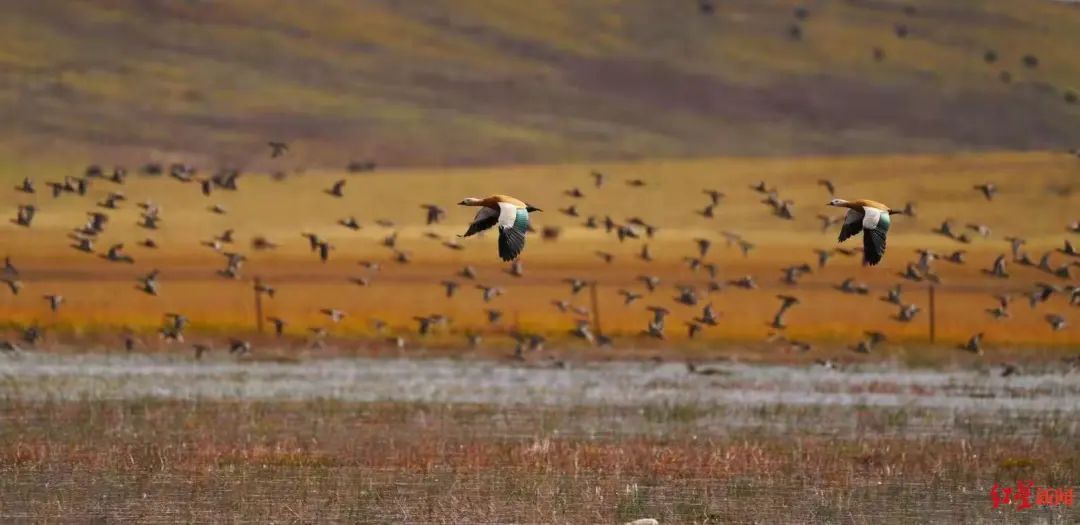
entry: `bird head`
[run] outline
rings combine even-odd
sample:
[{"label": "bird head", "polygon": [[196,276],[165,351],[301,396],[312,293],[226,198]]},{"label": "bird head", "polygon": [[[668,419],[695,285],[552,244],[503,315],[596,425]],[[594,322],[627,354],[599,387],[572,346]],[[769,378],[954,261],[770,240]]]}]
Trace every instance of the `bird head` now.
[{"label": "bird head", "polygon": [[839,198],[835,199],[832,199],[827,205],[831,206],[835,206],[842,207],[846,205],[848,201],[847,201],[843,199],[837,199]]},{"label": "bird head", "polygon": [[477,198],[467,197],[462,200],[457,204],[464,206],[478,206],[482,204],[482,200]]}]

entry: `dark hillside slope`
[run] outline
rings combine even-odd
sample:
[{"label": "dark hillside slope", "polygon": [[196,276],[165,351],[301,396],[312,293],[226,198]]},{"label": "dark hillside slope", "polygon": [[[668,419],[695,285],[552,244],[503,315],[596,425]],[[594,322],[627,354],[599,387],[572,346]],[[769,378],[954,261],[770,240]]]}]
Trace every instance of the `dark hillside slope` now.
[{"label": "dark hillside slope", "polygon": [[[1047,0],[888,1],[884,0],[806,1],[800,14],[789,1],[723,0],[707,15],[694,0],[569,0],[526,2],[499,0],[259,0],[97,0],[75,1],[6,0],[0,26],[0,155],[17,164],[68,154],[107,162],[173,153],[218,162],[258,165],[265,154],[263,141],[273,138],[293,141],[289,163],[339,167],[352,158],[376,158],[382,165],[532,163],[666,156],[765,155],[1058,148],[1080,146],[1080,104],[1066,101],[1080,93],[1080,7]],[[1024,66],[1025,54],[1038,61]]]}]

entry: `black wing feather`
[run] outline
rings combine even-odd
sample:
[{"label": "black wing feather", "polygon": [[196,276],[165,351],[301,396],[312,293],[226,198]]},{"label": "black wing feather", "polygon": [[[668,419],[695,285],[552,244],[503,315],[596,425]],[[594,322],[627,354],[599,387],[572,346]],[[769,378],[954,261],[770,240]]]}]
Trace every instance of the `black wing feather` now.
[{"label": "black wing feather", "polygon": [[498,220],[498,213],[488,218],[482,219],[471,223],[467,231],[464,235],[464,237],[468,237],[477,233],[495,226]]},{"label": "black wing feather", "polygon": [[513,228],[499,228],[499,241],[498,239],[499,255],[503,261],[510,261],[518,257],[525,245],[525,234]]},{"label": "black wing feather", "polygon": [[[853,236],[858,234],[862,229],[862,223],[863,213],[855,210],[849,210],[841,229],[838,240],[842,242]],[[858,220],[851,222],[847,222],[847,218],[852,214],[857,214]]]},{"label": "black wing feather", "polygon": [[884,254],[886,247],[886,231],[879,229],[866,229],[863,234],[864,256],[863,264],[871,266],[878,264],[881,260]]}]

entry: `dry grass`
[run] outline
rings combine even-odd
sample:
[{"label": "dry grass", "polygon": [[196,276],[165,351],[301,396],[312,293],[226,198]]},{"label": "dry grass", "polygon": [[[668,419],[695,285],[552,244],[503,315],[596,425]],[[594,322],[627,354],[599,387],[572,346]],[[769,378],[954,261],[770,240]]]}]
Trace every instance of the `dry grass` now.
[{"label": "dry grass", "polygon": [[[682,323],[701,311],[673,303],[674,284],[687,284],[704,292],[709,276],[689,271],[682,258],[695,254],[694,237],[711,238],[715,245],[704,260],[718,264],[717,282],[752,274],[762,287],[750,292],[731,287],[703,298],[724,314],[720,326],[704,331],[703,340],[752,342],[764,339],[779,293],[794,293],[804,301],[787,318],[789,337],[836,344],[850,342],[869,329],[885,331],[896,343],[924,344],[927,331],[926,313],[907,325],[894,320],[896,308],[876,299],[895,283],[905,282],[905,301],[927,308],[926,284],[902,281],[897,274],[921,246],[945,253],[955,249],[968,249],[968,265],[935,264],[943,280],[938,291],[938,339],[952,345],[981,330],[993,344],[1076,346],[1076,321],[1063,331],[1052,332],[1042,318],[1049,312],[1070,314],[1066,299],[1059,294],[1035,311],[1018,303],[1010,320],[994,322],[983,310],[996,305],[991,293],[1027,291],[1035,281],[1063,282],[1037,269],[1011,266],[1012,279],[992,279],[982,272],[997,255],[1008,251],[1007,235],[1026,236],[1032,257],[1060,246],[1078,203],[1075,159],[1055,154],[997,154],[952,156],[664,161],[624,165],[513,167],[483,169],[392,171],[348,178],[345,199],[335,199],[322,193],[341,173],[307,173],[278,183],[254,174],[241,179],[241,190],[202,197],[195,185],[140,178],[119,189],[99,180],[86,198],[4,193],[0,205],[11,215],[15,203],[35,202],[42,210],[31,230],[6,223],[0,244],[24,272],[25,290],[19,297],[0,292],[0,314],[11,323],[53,326],[55,335],[87,335],[125,325],[149,332],[169,310],[187,313],[196,328],[213,334],[251,331],[254,317],[250,278],[259,275],[279,290],[275,299],[266,301],[266,313],[289,320],[289,332],[302,337],[311,326],[327,326],[336,337],[371,336],[370,318],[386,319],[397,333],[413,329],[412,316],[442,313],[452,318],[451,333],[434,337],[431,344],[457,344],[465,330],[501,335],[514,327],[558,336],[573,327],[573,315],[559,313],[550,303],[559,298],[591,310],[588,290],[573,297],[563,279],[571,276],[598,281],[601,329],[616,337],[636,337],[649,315],[643,305],[656,304],[672,307],[671,340],[685,340]],[[815,214],[830,212],[821,204],[828,196],[815,180],[830,177],[844,197],[872,196],[900,208],[908,199],[918,203],[918,218],[896,218],[885,263],[872,269],[840,256],[793,288],[779,282],[781,266],[816,261],[812,249],[835,247],[834,232],[820,232]],[[463,196],[495,192],[517,194],[547,210],[535,215],[536,227],[563,227],[561,239],[552,243],[534,236],[523,256],[526,277],[512,278],[497,261],[492,237],[465,240],[465,251],[450,251],[424,233],[451,239],[472,216],[451,204]],[[125,266],[72,250],[64,236],[106,192],[123,189],[131,201],[114,213],[98,247],[124,241],[137,263]],[[619,222],[636,216],[660,227],[655,238],[622,243],[557,211],[574,200],[561,193],[578,186],[588,195],[578,203],[582,215],[610,215]],[[215,276],[225,259],[200,244],[227,228],[235,229],[238,244],[226,247],[250,257],[239,282]],[[796,222],[774,218],[748,185],[762,179],[796,202]],[[993,227],[992,237],[966,246],[930,232],[947,217],[960,229],[969,221]],[[453,276],[466,263],[478,267],[480,283],[502,286],[508,293],[486,305],[470,282]],[[137,229],[134,203],[146,199],[162,204],[164,221],[159,231]],[[644,291],[636,276],[655,273],[665,281],[661,289],[632,306],[623,306],[618,288]],[[298,233],[316,231],[336,246],[329,263],[321,265]],[[136,277],[155,268],[162,269],[160,297],[149,297],[135,290]],[[729,194],[711,221],[693,213],[708,201],[701,188],[717,188]],[[747,259],[723,242],[720,230],[736,231],[758,246]],[[379,241],[392,231],[399,232],[398,248],[413,254],[414,263],[398,265]],[[447,206],[450,215],[443,225],[423,227],[421,203]],[[871,284],[870,296],[841,295],[833,288],[847,276]],[[247,244],[260,234],[282,245],[276,252],[253,252]],[[995,181],[1001,192],[992,203],[982,199],[970,186]],[[329,327],[319,308],[341,308],[350,314],[342,324]],[[68,301],[57,315],[48,312],[42,293],[62,293]],[[464,284],[458,296],[447,301],[439,281],[452,278]],[[594,167],[612,176],[606,187],[594,189],[587,174]],[[483,311],[488,306],[507,314],[499,325],[487,326]],[[334,222],[354,214],[365,226],[355,233]],[[634,257],[645,241],[657,258],[649,264]],[[357,265],[358,260],[378,260],[384,269],[374,274]],[[164,247],[151,251],[134,244],[152,235]],[[607,265],[592,253],[598,249],[616,254],[615,264]],[[216,216],[205,209],[212,203],[225,205],[230,214]],[[346,279],[365,274],[372,284],[361,288]],[[629,188],[624,180],[645,179],[646,188]],[[372,224],[380,218],[396,222],[392,230]],[[1066,197],[1049,194],[1051,187],[1070,189]],[[1067,264],[1070,258],[1055,253],[1053,264]]]},{"label": "dry grass", "polygon": [[[533,522],[610,522],[648,516],[678,523],[783,521],[797,515],[816,521],[847,519],[917,521],[948,518],[990,519],[1004,515],[990,509],[989,485],[1030,478],[1049,486],[1071,485],[1080,462],[1066,424],[1053,433],[1020,438],[1008,418],[990,422],[993,432],[954,439],[907,435],[898,416],[864,409],[859,434],[845,439],[814,434],[813,426],[781,436],[750,430],[722,436],[702,431],[680,407],[648,408],[663,430],[655,436],[567,432],[571,420],[576,429],[635,416],[636,410],[594,409],[499,410],[481,406],[365,405],[318,402],[300,404],[104,402],[30,404],[6,403],[0,415],[6,421],[0,453],[0,514],[7,519],[202,521],[207,519],[316,521]],[[822,415],[798,408],[770,411],[766,418],[773,425]],[[1076,519],[1076,509],[1029,511],[1045,518]]]}]

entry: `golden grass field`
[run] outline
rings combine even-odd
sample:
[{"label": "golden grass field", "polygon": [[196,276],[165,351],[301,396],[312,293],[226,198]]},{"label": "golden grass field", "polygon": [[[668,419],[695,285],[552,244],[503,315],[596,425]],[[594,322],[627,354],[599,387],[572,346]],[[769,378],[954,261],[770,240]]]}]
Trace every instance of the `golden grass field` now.
[{"label": "golden grass field", "polygon": [[[779,292],[795,295],[803,301],[788,313],[786,336],[839,348],[857,341],[865,330],[881,330],[894,342],[915,347],[928,341],[927,284],[904,281],[897,275],[922,247],[945,253],[962,248],[969,252],[966,266],[937,260],[937,343],[952,346],[976,332],[985,332],[987,346],[1044,346],[1075,349],[1080,339],[1075,312],[1061,293],[1032,310],[1021,295],[1035,283],[1076,284],[1036,269],[1010,264],[1011,279],[996,279],[983,274],[997,255],[1009,252],[1008,235],[1025,236],[1032,259],[1061,247],[1080,206],[1080,161],[1061,152],[771,159],[737,158],[606,164],[390,170],[354,175],[324,171],[292,173],[282,182],[254,172],[240,177],[240,191],[200,195],[198,184],[133,175],[123,187],[95,179],[86,198],[69,193],[53,200],[43,182],[82,172],[79,164],[62,173],[24,173],[38,181],[37,195],[0,191],[1,214],[13,218],[16,204],[34,203],[41,209],[31,228],[0,225],[0,253],[11,254],[26,286],[18,296],[0,290],[0,315],[11,327],[38,323],[59,339],[132,328],[151,346],[165,311],[190,316],[195,334],[250,336],[256,326],[251,278],[259,275],[278,292],[264,303],[265,314],[286,318],[290,336],[306,338],[310,327],[327,327],[331,338],[381,340],[370,326],[373,318],[383,319],[414,346],[463,346],[465,331],[486,333],[485,347],[512,349],[507,333],[512,327],[566,340],[576,315],[560,312],[550,303],[558,298],[591,309],[588,288],[575,296],[561,279],[573,277],[597,281],[601,330],[622,347],[657,347],[639,335],[650,316],[646,304],[671,308],[666,346],[710,347],[718,343],[758,344],[766,339]],[[918,217],[895,217],[884,262],[877,267],[863,268],[856,257],[835,257],[824,270],[817,270],[814,249],[835,247],[836,227],[822,233],[816,214],[836,214],[818,178],[831,178],[840,197],[878,199],[897,209],[915,201]],[[512,194],[546,210],[532,215],[534,227],[561,226],[560,239],[550,242],[533,233],[522,256],[525,277],[512,277],[497,257],[494,235],[462,239],[463,251],[450,250],[426,233],[448,240],[465,230],[473,211],[453,205],[463,197],[494,193]],[[134,264],[115,263],[72,249],[66,234],[95,209],[111,216],[95,247],[100,255],[110,244],[123,242]],[[719,265],[718,283],[751,274],[761,287],[751,291],[730,287],[705,295],[706,271],[692,272],[682,258],[696,254],[695,237],[715,241],[705,260]],[[636,216],[659,228],[654,238],[618,242],[614,235],[581,227],[586,215],[610,216],[619,223]],[[224,247],[249,257],[238,281],[217,276],[226,259],[202,244],[227,228],[235,229],[236,244]],[[795,221],[778,219],[749,186],[762,180],[795,202]],[[968,221],[991,226],[992,235],[965,245],[930,231],[949,218],[961,232]],[[925,308],[910,324],[894,320],[898,308],[878,300],[888,287],[903,281],[906,301]],[[710,302],[723,314],[718,326],[705,328],[698,343],[686,341],[684,324]],[[470,282],[454,275],[467,263],[478,268],[477,283],[501,286],[507,292],[486,305]],[[661,288],[631,306],[624,306],[617,289],[645,290],[635,276],[648,273],[662,278]],[[450,329],[419,341],[413,317],[438,313],[451,317]],[[162,206],[163,225],[156,232],[137,227],[138,203],[148,199]],[[328,263],[321,264],[300,232],[315,232],[335,245]],[[984,310],[996,306],[992,293],[1015,292],[1010,318],[995,322]],[[806,262],[816,269],[794,288],[780,282],[780,268]],[[160,268],[161,295],[154,297],[136,291],[136,277]],[[697,308],[674,303],[675,284],[691,285],[704,295]],[[757,246],[747,258],[724,242],[721,231],[735,231]],[[712,220],[695,213],[708,203],[704,187],[727,193]],[[848,276],[871,286],[868,296],[843,294],[833,288]],[[395,230],[399,234],[397,248],[412,255],[412,263],[398,264],[381,240]],[[424,226],[422,203],[443,205],[448,215],[440,225]],[[98,208],[93,204],[117,189],[129,198],[118,211]],[[971,185],[993,181],[1001,192],[989,203]],[[259,234],[280,245],[275,251],[253,251],[249,241]],[[42,294],[61,293],[67,300],[56,315],[50,312]],[[1053,311],[1069,320],[1067,328],[1053,332],[1043,317]],[[440,282],[449,278],[464,284],[456,297],[447,300]],[[339,325],[331,324],[319,309],[338,308],[349,314]],[[340,200],[323,192],[339,177],[348,180]],[[488,325],[483,311],[490,306],[506,313],[500,325]],[[352,214],[364,225],[356,232],[334,223]],[[635,256],[646,241],[657,259],[646,263]],[[602,189],[592,186],[591,169],[609,175]],[[570,218],[558,210],[575,203],[583,217]],[[135,243],[150,236],[162,246],[152,251]],[[372,273],[357,263],[379,261],[382,270]],[[593,253],[599,249],[616,255],[609,265]],[[348,277],[370,276],[370,286],[354,285]],[[1069,264],[1070,257],[1054,252],[1053,265]],[[563,194],[575,186],[586,194],[578,200]],[[229,210],[224,216],[207,210],[216,203]],[[375,225],[377,218],[394,221],[392,229]],[[630,179],[643,179],[645,187],[629,187]]]}]

